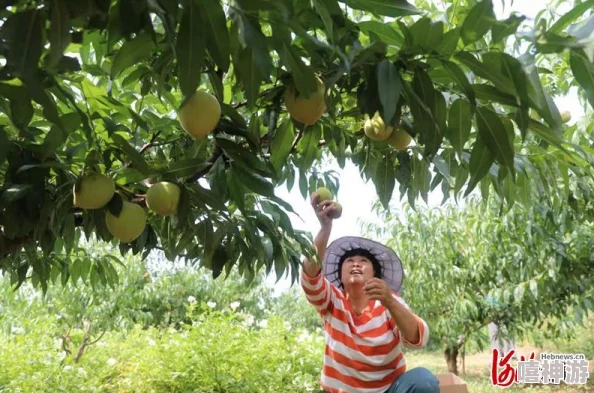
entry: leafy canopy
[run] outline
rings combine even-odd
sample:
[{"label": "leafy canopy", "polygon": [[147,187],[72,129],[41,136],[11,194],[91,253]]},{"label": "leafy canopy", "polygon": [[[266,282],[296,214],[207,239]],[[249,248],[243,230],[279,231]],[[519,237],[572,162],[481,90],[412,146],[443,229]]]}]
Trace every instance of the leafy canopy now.
[{"label": "leafy canopy", "polygon": [[[310,236],[291,227],[292,206],[275,196],[275,187],[284,184],[290,189],[297,183],[304,198],[322,184],[336,190],[339,184],[332,173],[319,170],[320,163],[329,153],[342,167],[348,158],[360,168],[362,176],[375,184],[380,202],[387,207],[396,189],[412,203],[440,186],[445,195],[466,196],[479,186],[484,193],[492,185],[501,197],[512,203],[533,186],[537,171],[531,161],[532,155],[547,155],[577,170],[587,171],[592,162],[590,152],[564,140],[564,127],[557,107],[541,80],[548,71],[538,65],[543,57],[569,63],[570,79],[590,105],[594,105],[594,67],[592,63],[592,1],[583,2],[552,24],[543,18],[530,30],[516,34],[524,18],[516,14],[505,20],[496,20],[491,0],[447,2],[446,12],[422,9],[404,0],[228,0],[62,0],[0,1],[0,183],[0,269],[9,272],[15,282],[23,282],[29,273],[44,286],[52,275],[61,274],[67,282],[71,258],[86,251],[80,246],[83,235],[117,243],[104,223],[107,211],[119,216],[123,199],[144,206],[148,186],[161,179],[177,183],[182,191],[177,214],[165,217],[148,212],[146,228],[133,242],[120,244],[121,253],[147,254],[161,248],[169,259],[183,256],[213,270],[214,277],[235,267],[248,278],[261,269],[296,277],[301,256],[313,256]],[[211,92],[220,103],[222,114],[215,130],[205,138],[195,140],[182,129],[175,113],[196,90]],[[81,175],[94,171],[104,173],[116,182],[116,201],[98,210],[75,209],[72,191]],[[301,125],[287,114],[283,92],[294,84],[299,96],[308,97],[316,91],[316,75],[326,84],[325,113],[314,125]],[[387,124],[404,128],[415,140],[407,149],[397,151],[384,141],[372,141],[363,133],[363,119],[378,112]],[[110,275],[109,270],[97,268],[100,276]]]}]

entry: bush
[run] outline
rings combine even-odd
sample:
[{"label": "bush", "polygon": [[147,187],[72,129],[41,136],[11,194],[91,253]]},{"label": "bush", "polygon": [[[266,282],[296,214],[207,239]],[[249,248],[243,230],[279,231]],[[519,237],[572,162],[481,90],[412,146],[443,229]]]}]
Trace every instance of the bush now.
[{"label": "bush", "polygon": [[128,332],[109,332],[96,344],[89,347],[79,363],[73,363],[74,354],[66,357],[60,346],[59,333],[50,330],[55,326],[55,317],[46,315],[43,323],[39,323],[26,333],[20,332],[0,336],[0,392],[145,392],[149,393],[166,392],[238,392],[319,392],[318,378],[321,370],[324,344],[323,336],[292,328],[278,316],[273,316],[257,326],[249,314],[212,310],[205,304],[192,303],[188,305],[188,316],[192,322],[179,328],[157,329],[153,327],[144,330],[139,324]]}]

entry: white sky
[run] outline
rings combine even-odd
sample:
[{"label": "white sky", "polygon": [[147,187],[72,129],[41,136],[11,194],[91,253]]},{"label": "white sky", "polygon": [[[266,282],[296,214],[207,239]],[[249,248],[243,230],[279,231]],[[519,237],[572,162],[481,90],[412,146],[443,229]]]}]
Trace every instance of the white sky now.
[{"label": "white sky", "polygon": [[[339,201],[343,207],[342,217],[334,222],[332,235],[329,242],[339,237],[348,235],[361,236],[360,228],[357,222],[360,219],[378,221],[371,209],[377,198],[373,182],[364,183],[355,165],[347,161],[343,171],[336,163],[324,170],[334,170],[339,174],[340,188],[335,200]],[[298,219],[292,219],[295,228],[309,231],[314,238],[319,229],[319,222],[308,200],[302,198],[297,182],[290,193],[285,187],[276,189],[276,194],[287,201],[304,222]],[[530,18],[534,18],[537,12],[547,7],[548,1],[538,0],[523,1],[515,0],[512,6],[509,0],[505,1],[505,8],[502,12],[502,2],[494,0],[494,7],[498,19],[506,19],[513,10]],[[577,98],[574,88],[567,97],[554,99],[560,111],[571,110],[572,116],[571,124],[585,115]],[[290,284],[290,277],[281,279],[277,284],[274,270],[267,280],[268,285],[274,286],[276,295],[288,290]],[[439,206],[443,197],[439,186],[435,192],[429,194],[429,207]],[[397,206],[399,194],[397,182],[391,204]],[[565,11],[571,8],[568,4],[556,9]],[[423,205],[423,201],[419,199],[418,204]]]}]

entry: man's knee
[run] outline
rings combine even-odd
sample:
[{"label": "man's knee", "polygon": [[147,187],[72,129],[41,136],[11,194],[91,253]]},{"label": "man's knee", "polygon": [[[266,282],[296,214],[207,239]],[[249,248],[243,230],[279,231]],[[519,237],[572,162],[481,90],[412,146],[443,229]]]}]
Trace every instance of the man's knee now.
[{"label": "man's knee", "polygon": [[398,387],[397,392],[402,391],[408,393],[439,393],[439,382],[433,373],[428,369],[424,367],[416,367],[405,372],[399,379],[397,383]]}]

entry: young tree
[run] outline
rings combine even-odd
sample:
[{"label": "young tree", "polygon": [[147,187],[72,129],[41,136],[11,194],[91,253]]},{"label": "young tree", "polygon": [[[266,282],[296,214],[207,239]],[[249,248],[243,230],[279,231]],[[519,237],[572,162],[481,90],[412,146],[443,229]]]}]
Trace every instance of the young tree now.
[{"label": "young tree", "polygon": [[0,2],[0,108],[0,269],[9,272],[16,283],[25,280],[29,269],[43,286],[54,271],[69,266],[73,249],[83,235],[121,244],[119,249],[144,256],[159,247],[170,260],[181,254],[213,270],[215,277],[236,267],[240,274],[253,276],[263,268],[281,275],[289,270],[295,280],[302,255],[315,258],[309,234],[293,229],[289,219],[292,207],[275,195],[275,186],[298,184],[304,198],[322,183],[335,190],[339,184],[315,168],[325,153],[333,155],[342,166],[348,158],[360,167],[363,177],[373,179],[381,203],[387,208],[396,187],[413,203],[436,187],[460,196],[491,183],[508,201],[525,194],[535,173],[525,158],[538,153],[585,167],[591,164],[590,152],[578,149],[565,136],[561,115],[540,78],[549,71],[539,66],[542,58],[559,59],[572,72],[567,84],[579,87],[581,96],[594,106],[591,0],[583,2],[553,22],[544,18],[520,33],[521,15],[497,21],[491,0],[442,3],[446,12],[419,8],[405,1],[347,0],[111,0],[7,1]]},{"label": "young tree", "polygon": [[[480,331],[492,321],[513,337],[520,338],[534,329],[545,330],[548,337],[557,338],[573,333],[574,322],[581,324],[589,311],[594,311],[594,280],[589,272],[594,266],[594,244],[593,240],[594,216],[584,219],[568,206],[557,210],[542,199],[527,210],[518,204],[504,215],[501,211],[501,203],[491,199],[487,205],[472,197],[462,208],[451,205],[441,208],[419,208],[415,211],[405,206],[403,217],[388,213],[382,216],[382,225],[366,223],[363,230],[369,235],[382,238],[397,251],[405,266],[405,282],[404,291],[411,304],[428,321],[432,337],[444,345],[444,354],[450,371],[457,374],[457,357],[464,342],[471,342],[483,348],[486,342]],[[550,321],[567,321],[556,325]]]}]

